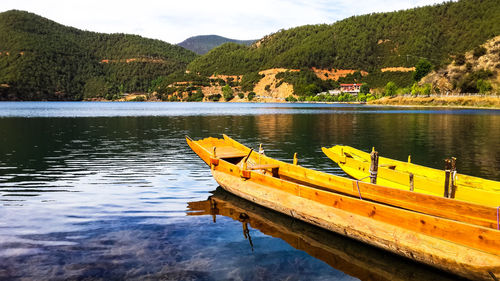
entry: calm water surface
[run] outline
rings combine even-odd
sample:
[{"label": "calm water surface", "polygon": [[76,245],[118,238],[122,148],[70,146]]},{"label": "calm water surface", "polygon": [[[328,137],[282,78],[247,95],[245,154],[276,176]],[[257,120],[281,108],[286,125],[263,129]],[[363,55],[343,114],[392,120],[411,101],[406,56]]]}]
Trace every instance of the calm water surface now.
[{"label": "calm water surface", "polygon": [[392,108],[347,105],[294,104],[150,103],[112,103],[0,102],[0,280],[123,280],[409,280],[455,280],[455,277],[297,221],[239,199],[219,189],[209,170],[185,144],[184,134],[196,139],[225,133],[253,148],[263,143],[267,155],[290,162],[294,152],[298,153],[300,165],[340,175],[346,175],[321,153],[321,146],[345,144],[367,151],[374,145],[381,155],[405,161],[410,153],[414,162],[442,169],[444,157],[456,156],[459,172],[500,181],[500,110],[471,110]]}]

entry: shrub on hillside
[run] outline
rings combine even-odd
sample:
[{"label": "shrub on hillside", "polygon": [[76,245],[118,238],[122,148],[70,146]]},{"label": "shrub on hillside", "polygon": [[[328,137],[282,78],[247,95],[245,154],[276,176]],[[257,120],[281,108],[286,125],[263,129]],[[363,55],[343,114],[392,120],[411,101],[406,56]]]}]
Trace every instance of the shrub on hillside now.
[{"label": "shrub on hillside", "polygon": [[204,96],[204,95],[201,89],[198,89],[196,92],[192,93],[190,92],[188,95],[187,101],[190,102],[201,102],[203,100]]},{"label": "shrub on hillside", "polygon": [[463,54],[459,54],[455,56],[454,64],[458,66],[464,65],[466,61],[465,55]]},{"label": "shrub on hillside", "polygon": [[233,99],[234,97],[232,88],[228,85],[226,85],[222,88],[223,94],[223,98],[224,96],[225,101],[229,101]]},{"label": "shrub on hillside", "polygon": [[463,77],[462,79],[458,81],[457,86],[463,94],[464,93],[477,93],[481,91],[478,88],[478,81],[481,80],[486,80],[492,76],[493,74],[491,71],[482,69],[481,70],[475,71],[468,74]]},{"label": "shrub on hillside", "polygon": [[478,58],[486,54],[487,51],[485,47],[481,46],[477,46],[479,47],[474,48],[473,53],[474,58]]},{"label": "shrub on hillside", "polygon": [[252,91],[255,86],[265,75],[262,75],[257,72],[252,72],[244,75],[243,76],[240,83],[242,91],[249,92],[247,91]]},{"label": "shrub on hillside", "polygon": [[141,102],[146,101],[146,97],[142,95],[139,95],[134,98],[128,101],[137,102]]},{"label": "shrub on hillside", "polygon": [[491,83],[488,81],[481,79],[480,78],[477,82],[477,88],[480,94],[485,94],[491,91],[492,89]]},{"label": "shrub on hillside", "polygon": [[367,94],[366,97],[366,101],[368,102],[376,99],[376,97],[371,94]]},{"label": "shrub on hillside", "polygon": [[222,96],[219,94],[211,94],[213,95],[209,95],[207,98],[208,100],[216,102],[219,101]]},{"label": "shrub on hillside", "polygon": [[385,90],[384,93],[385,96],[393,96],[395,95],[398,88],[394,82],[391,81],[387,83],[384,89]]},{"label": "shrub on hillside", "polygon": [[416,83],[414,83],[411,88],[411,94],[414,96],[428,96],[431,94],[431,90],[432,88],[430,84],[426,84],[422,86],[420,86]]}]

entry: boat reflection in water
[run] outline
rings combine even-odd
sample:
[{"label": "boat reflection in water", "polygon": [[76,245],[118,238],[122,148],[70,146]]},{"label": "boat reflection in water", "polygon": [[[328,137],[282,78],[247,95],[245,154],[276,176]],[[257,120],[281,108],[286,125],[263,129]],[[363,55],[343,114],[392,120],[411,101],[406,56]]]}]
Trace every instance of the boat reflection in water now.
[{"label": "boat reflection in water", "polygon": [[362,280],[460,280],[460,278],[427,266],[409,260],[391,253],[322,229],[307,223],[289,217],[235,196],[219,187],[213,193],[206,201],[188,202],[188,215],[195,216],[211,215],[214,223],[218,214],[241,222],[244,236],[249,242],[253,251],[253,245],[249,226],[267,235],[282,239],[293,247],[323,261],[334,268]]}]

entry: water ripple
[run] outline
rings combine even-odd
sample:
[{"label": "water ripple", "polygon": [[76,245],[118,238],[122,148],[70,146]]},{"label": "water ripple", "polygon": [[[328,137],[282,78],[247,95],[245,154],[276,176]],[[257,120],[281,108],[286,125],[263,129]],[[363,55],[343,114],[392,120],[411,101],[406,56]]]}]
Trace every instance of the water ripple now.
[{"label": "water ripple", "polygon": [[[373,146],[393,158],[405,159],[409,153],[415,161],[428,165],[440,165],[443,158],[453,155],[460,159],[458,170],[500,180],[500,113],[493,111],[433,110],[396,110],[385,108],[327,105],[237,105],[118,103],[0,103],[0,137],[0,275],[0,279],[160,279],[166,276],[176,276],[180,279],[252,279],[257,275],[262,279],[320,280],[352,278],[276,238],[252,229],[254,252],[243,234],[241,222],[219,217],[214,225],[211,217],[186,215],[187,203],[205,200],[217,186],[208,168],[186,145],[183,135],[189,135],[196,139],[225,133],[254,148],[263,143],[267,155],[291,163],[294,151],[298,153],[299,165],[335,174],[345,176],[343,171],[322,154],[320,147],[344,143],[367,151]],[[146,115],[162,117],[140,117]]]}]

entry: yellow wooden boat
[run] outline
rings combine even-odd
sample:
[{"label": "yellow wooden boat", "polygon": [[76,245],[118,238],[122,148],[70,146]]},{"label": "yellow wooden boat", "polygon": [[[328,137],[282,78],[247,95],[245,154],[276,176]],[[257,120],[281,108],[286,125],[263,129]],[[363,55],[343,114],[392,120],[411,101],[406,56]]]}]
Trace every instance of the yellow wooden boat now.
[{"label": "yellow wooden boat", "polygon": [[[414,164],[409,161],[405,162],[379,157],[378,164],[377,184],[394,188],[410,190],[410,172],[413,176],[413,185],[414,191],[426,194],[430,194],[440,196],[444,196],[445,188],[445,171]],[[500,206],[500,182],[480,178],[456,173],[454,178],[455,186],[455,191],[454,198],[456,199],[494,207]],[[369,153],[347,146],[336,145],[330,148],[322,148],[323,152],[331,159],[335,162],[349,175],[356,179],[368,182],[370,182],[369,174],[371,159]]]},{"label": "yellow wooden boat", "polygon": [[415,280],[438,281],[451,281],[457,279],[456,275],[447,274],[417,263],[410,262],[395,255],[389,255],[384,251],[374,247],[369,247],[365,244],[339,235],[298,220],[280,213],[275,212],[234,195],[218,187],[207,200],[188,202],[187,216],[210,216],[215,224],[219,215],[230,218],[241,223],[242,233],[249,243],[249,247],[258,247],[257,242],[252,242],[252,228],[270,236],[281,239],[291,246],[308,254],[313,257],[321,260],[332,267],[360,280],[383,281],[402,281]]},{"label": "yellow wooden boat", "polygon": [[224,135],[224,139],[210,138],[194,141],[187,137],[186,141],[193,151],[210,167],[214,179],[227,191],[255,203],[304,221],[412,259],[471,279],[494,280],[500,275],[500,232],[497,219],[497,209],[456,200],[370,184],[324,173],[276,160],[255,152]]}]

